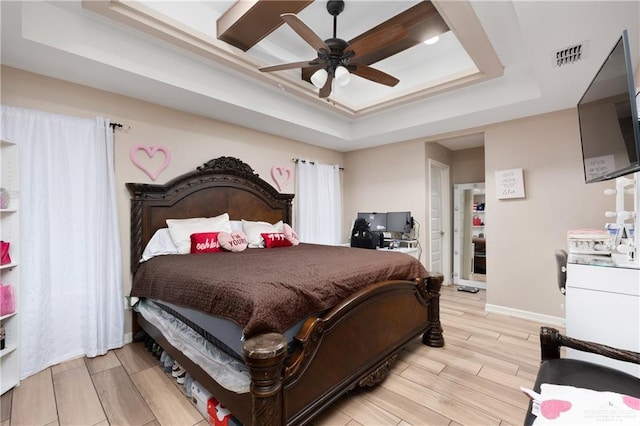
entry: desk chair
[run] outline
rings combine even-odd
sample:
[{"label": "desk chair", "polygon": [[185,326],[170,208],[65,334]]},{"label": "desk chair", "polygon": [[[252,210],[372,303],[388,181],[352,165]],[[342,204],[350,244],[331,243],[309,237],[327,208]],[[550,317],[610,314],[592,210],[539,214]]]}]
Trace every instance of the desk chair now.
[{"label": "desk chair", "polygon": [[556,262],[557,264],[557,275],[558,285],[560,292],[564,295],[566,292],[567,268],[567,261],[568,255],[566,251],[562,249],[559,249],[555,251]]},{"label": "desk chair", "polygon": [[[616,369],[586,361],[566,358],[561,358],[560,350],[562,346],[585,352],[594,353],[609,358],[637,364],[640,364],[640,353],[615,348],[600,344],[572,338],[561,335],[557,329],[546,327],[541,327],[540,334],[541,356],[541,362],[534,387],[534,391],[540,393],[542,383],[570,386],[598,391],[608,391],[640,398],[640,378]],[[530,402],[528,412],[524,422],[525,426],[531,426],[536,418],[531,412],[532,402]]]}]

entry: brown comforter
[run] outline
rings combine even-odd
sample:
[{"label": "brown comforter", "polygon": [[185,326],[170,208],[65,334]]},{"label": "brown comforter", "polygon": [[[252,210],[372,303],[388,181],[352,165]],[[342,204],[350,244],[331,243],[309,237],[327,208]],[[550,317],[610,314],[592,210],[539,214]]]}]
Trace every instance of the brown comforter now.
[{"label": "brown comforter", "polygon": [[246,338],[264,332],[282,332],[309,315],[321,312],[335,305],[366,285],[386,280],[426,278],[428,273],[421,263],[411,256],[405,254],[362,249],[306,244],[297,246],[267,249],[250,249],[237,253],[232,252],[161,256],[152,258],[140,266],[133,280],[132,296],[153,298],[202,311],[232,320],[243,327]]}]

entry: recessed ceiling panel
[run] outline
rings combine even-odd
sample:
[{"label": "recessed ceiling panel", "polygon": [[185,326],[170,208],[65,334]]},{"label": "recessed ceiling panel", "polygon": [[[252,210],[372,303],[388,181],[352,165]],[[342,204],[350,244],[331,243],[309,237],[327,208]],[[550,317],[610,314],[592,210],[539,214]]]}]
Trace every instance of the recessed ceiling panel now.
[{"label": "recessed ceiling panel", "polygon": [[[322,39],[331,39],[335,28],[337,39],[353,40],[382,24],[403,16],[401,23],[411,33],[406,39],[413,38],[406,46],[400,46],[391,53],[369,65],[401,81],[395,86],[389,87],[352,74],[350,84],[339,86],[334,84],[328,99],[316,101],[330,107],[337,107],[341,112],[356,116],[367,111],[378,111],[402,103],[408,95],[412,100],[429,93],[455,87],[457,80],[467,84],[473,76],[482,77],[482,73],[467,52],[454,31],[448,31],[440,37],[440,41],[434,45],[416,44],[415,40],[416,34],[426,34],[424,21],[435,18],[442,22],[438,12],[430,2],[412,0],[380,1],[350,1],[346,0],[344,10],[336,17],[334,29],[334,17],[329,14],[326,1],[296,2],[301,9],[295,15]],[[245,52],[230,45],[226,48],[239,62],[255,64],[256,73],[259,67],[286,63],[315,60],[318,53],[288,25],[284,24],[271,31]],[[240,19],[240,14],[231,8],[238,7],[238,3],[231,1],[215,1],[163,2],[147,1],[140,3],[162,16],[167,16],[167,23],[176,22],[183,29],[192,29],[195,37],[199,34],[211,39],[216,37],[215,22],[235,14]],[[283,96],[292,91],[307,92],[308,96],[318,96],[319,90],[308,81],[311,73],[303,75],[301,68],[263,73],[274,82],[274,86],[285,88]],[[253,9],[254,18],[265,12],[255,13],[258,6],[262,8],[278,6],[281,2],[253,0],[245,2],[245,20],[250,13],[246,10]],[[220,46],[227,44],[219,40],[213,40]],[[448,22],[438,26],[447,29]]]}]

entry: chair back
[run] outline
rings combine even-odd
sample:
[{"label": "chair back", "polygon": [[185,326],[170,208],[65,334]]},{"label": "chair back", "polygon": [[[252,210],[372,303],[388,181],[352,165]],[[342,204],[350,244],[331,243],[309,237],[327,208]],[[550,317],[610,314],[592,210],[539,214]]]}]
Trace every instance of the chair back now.
[{"label": "chair back", "polygon": [[556,262],[557,264],[557,277],[558,285],[560,292],[564,295],[566,292],[567,267],[567,259],[568,255],[566,251],[562,249],[559,249],[555,251]]}]

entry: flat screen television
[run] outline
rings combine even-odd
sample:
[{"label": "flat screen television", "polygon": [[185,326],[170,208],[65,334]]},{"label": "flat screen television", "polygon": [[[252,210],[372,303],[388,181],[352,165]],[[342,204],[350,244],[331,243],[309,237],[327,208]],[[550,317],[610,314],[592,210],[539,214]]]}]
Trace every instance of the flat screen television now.
[{"label": "flat screen television", "polygon": [[387,212],[387,232],[410,233],[412,228],[412,219],[411,212]]},{"label": "flat screen television", "polygon": [[640,134],[629,42],[626,29],[622,34],[583,95],[577,105],[584,167],[585,181],[588,183],[606,180],[629,174],[640,170]]},{"label": "flat screen television", "polygon": [[385,232],[387,224],[387,213],[377,213],[373,212],[369,213],[365,212],[361,213],[359,212],[357,218],[364,218],[369,224],[369,230],[376,232]]}]

